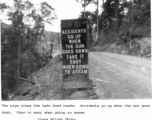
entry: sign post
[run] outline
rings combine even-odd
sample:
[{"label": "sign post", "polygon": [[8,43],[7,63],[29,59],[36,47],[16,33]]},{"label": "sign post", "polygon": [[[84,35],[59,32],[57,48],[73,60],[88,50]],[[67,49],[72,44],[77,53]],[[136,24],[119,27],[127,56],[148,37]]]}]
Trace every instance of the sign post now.
[{"label": "sign post", "polygon": [[62,50],[63,68],[63,84],[62,88],[64,89],[83,88],[88,88],[91,86],[90,83],[89,78],[88,59],[88,52],[87,27],[87,23],[86,19],[73,19],[71,20],[61,20],[61,30],[62,46]]}]

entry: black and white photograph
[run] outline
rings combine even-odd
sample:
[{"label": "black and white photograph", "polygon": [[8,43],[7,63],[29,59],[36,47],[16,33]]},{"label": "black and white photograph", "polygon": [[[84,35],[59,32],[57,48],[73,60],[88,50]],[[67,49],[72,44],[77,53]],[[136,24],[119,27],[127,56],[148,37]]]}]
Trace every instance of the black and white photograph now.
[{"label": "black and white photograph", "polygon": [[[14,103],[25,101],[26,102],[30,101],[35,102],[45,101],[49,102],[56,101],[71,101],[90,101],[109,100],[113,101],[118,100],[148,100],[152,99],[151,66],[151,0],[0,0],[0,13],[1,63],[1,102]],[[44,119],[39,118],[34,120],[80,120],[78,119],[71,118],[61,119]],[[6,107],[4,103],[2,107]]]}]

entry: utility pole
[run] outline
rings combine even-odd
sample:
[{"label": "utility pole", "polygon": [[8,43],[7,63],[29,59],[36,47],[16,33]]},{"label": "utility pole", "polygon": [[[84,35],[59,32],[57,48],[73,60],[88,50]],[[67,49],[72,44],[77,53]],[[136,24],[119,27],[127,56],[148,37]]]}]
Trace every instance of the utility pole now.
[{"label": "utility pole", "polygon": [[18,38],[19,42],[18,40],[19,43],[18,44],[18,80],[19,82],[20,72],[20,34]]},{"label": "utility pole", "polygon": [[[81,2],[84,6],[83,5],[84,9],[84,16],[86,19],[86,9],[85,11],[86,5],[86,0],[81,0]],[[84,3],[83,4],[83,2],[84,2]]]},{"label": "utility pole", "polygon": [[99,0],[97,0],[97,39],[98,41],[99,33],[99,22],[98,17],[99,9],[98,11]]}]

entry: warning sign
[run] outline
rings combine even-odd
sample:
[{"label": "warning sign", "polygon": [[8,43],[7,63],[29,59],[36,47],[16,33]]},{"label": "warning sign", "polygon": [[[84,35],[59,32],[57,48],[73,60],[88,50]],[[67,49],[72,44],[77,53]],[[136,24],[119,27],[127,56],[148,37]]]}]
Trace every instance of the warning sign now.
[{"label": "warning sign", "polygon": [[[72,20],[61,20],[61,29],[62,45],[62,49],[63,67],[63,81],[76,81],[76,80],[80,82],[81,81],[89,80],[88,79],[88,73],[89,75],[88,66],[88,49],[87,32],[87,24],[86,19],[76,19]],[[75,78],[73,79],[70,78]]]}]

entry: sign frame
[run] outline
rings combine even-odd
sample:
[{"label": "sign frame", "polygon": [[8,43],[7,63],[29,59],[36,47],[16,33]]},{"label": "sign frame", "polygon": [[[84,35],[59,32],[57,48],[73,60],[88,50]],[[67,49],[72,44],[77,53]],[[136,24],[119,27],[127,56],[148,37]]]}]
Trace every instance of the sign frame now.
[{"label": "sign frame", "polygon": [[[88,57],[88,34],[87,19],[68,19],[66,20],[61,20],[61,35],[62,53],[63,66],[62,68],[63,82],[62,87],[63,89],[80,88],[90,88],[89,72]],[[71,72],[71,70],[67,72],[65,68],[68,68],[79,72],[75,73],[77,74],[72,74],[75,72]],[[78,68],[79,68],[80,65],[80,69],[75,69]],[[79,50],[76,49],[80,48],[79,49]],[[83,58],[80,57],[84,56],[83,57]],[[81,60],[78,60],[79,59]]]}]

